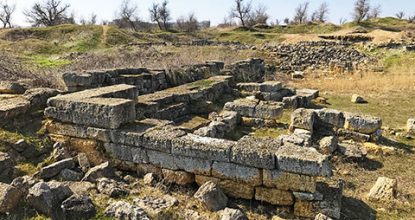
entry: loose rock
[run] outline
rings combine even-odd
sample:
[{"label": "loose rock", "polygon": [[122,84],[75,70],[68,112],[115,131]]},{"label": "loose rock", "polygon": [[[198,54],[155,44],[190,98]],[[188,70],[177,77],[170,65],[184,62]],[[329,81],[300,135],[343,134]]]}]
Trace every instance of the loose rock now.
[{"label": "loose rock", "polygon": [[84,195],[73,195],[61,203],[63,204],[62,205],[61,207],[63,211],[66,220],[74,220],[89,219],[95,216],[96,214],[96,210],[94,205],[89,197]]},{"label": "loose rock", "polygon": [[354,103],[360,104],[365,103],[367,103],[363,97],[356,94],[354,94],[353,96],[352,94],[351,102]]},{"label": "loose rock", "polygon": [[106,209],[104,213],[108,216],[113,217],[117,219],[130,220],[150,220],[150,219],[143,209],[139,207],[123,201],[119,201],[111,203]]},{"label": "loose rock", "polygon": [[109,162],[106,162],[92,168],[87,172],[82,180],[83,181],[96,182],[97,179],[104,177],[110,178],[115,176],[115,173],[113,169],[110,165]]},{"label": "loose rock", "polygon": [[228,200],[226,196],[218,186],[214,183],[210,181],[202,185],[199,189],[195,194],[194,197],[201,201],[206,207],[208,210],[213,211],[218,211],[223,209],[227,206]]},{"label": "loose rock", "polygon": [[0,183],[0,213],[4,213],[8,212],[14,208],[18,203],[19,202],[22,195],[22,192],[18,189],[10,185],[4,183]]},{"label": "loose rock", "polygon": [[117,182],[117,181],[111,179],[105,178],[101,178],[97,180],[97,188],[99,192],[107,195],[113,198],[117,198],[125,196],[129,194],[129,192],[126,188],[125,184]]},{"label": "loose rock", "polygon": [[384,202],[390,202],[395,199],[397,191],[397,181],[396,179],[392,179],[385,177],[379,177],[377,181],[368,194],[369,200],[373,201]]},{"label": "loose rock", "polygon": [[226,209],[222,210],[219,212],[220,216],[220,220],[248,220],[247,216],[241,211],[237,209],[225,208]]},{"label": "loose rock", "polygon": [[40,178],[44,179],[48,179],[58,175],[62,170],[67,169],[71,169],[75,167],[75,164],[72,158],[70,158],[68,159],[62,160],[45,167],[41,169],[38,175]]}]

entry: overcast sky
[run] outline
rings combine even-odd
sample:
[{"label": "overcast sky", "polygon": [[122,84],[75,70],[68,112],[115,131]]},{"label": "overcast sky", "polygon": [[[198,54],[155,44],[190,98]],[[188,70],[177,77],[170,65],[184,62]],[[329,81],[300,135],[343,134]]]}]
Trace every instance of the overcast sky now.
[{"label": "overcast sky", "polygon": [[[180,16],[189,14],[190,12],[194,12],[199,20],[210,20],[213,26],[221,22],[228,13],[233,4],[234,0],[169,0],[169,6],[173,19],[175,19]],[[116,11],[123,0],[62,0],[71,5],[71,11],[75,12],[77,19],[81,17],[88,17],[92,13],[98,14],[98,21],[113,19]],[[292,18],[294,10],[298,4],[302,3],[306,0],[252,0],[253,5],[262,5],[268,8],[268,12],[271,17],[270,21],[281,20],[287,17]],[[309,0],[311,9],[314,10],[324,1],[329,4],[330,12],[329,18],[331,22],[338,23],[341,18],[351,20],[351,13],[353,9],[354,0]],[[382,16],[392,16],[399,11],[403,11],[408,15],[415,15],[415,0],[371,0],[372,5],[382,4]],[[8,0],[11,4],[16,4],[17,10],[13,23],[21,26],[27,26],[28,24],[23,12],[29,8],[35,2],[45,0]],[[155,0],[130,0],[139,6],[139,17],[144,20],[149,21],[148,9]]]}]

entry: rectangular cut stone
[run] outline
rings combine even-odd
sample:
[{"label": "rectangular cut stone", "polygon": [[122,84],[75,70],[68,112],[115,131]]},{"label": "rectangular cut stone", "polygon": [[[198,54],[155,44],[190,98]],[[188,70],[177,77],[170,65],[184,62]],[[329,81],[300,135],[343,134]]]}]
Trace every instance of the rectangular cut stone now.
[{"label": "rectangular cut stone", "polygon": [[294,111],[291,116],[291,122],[290,129],[293,130],[296,128],[304,129],[309,131],[312,132],[313,132],[314,123],[316,116],[316,114],[314,110],[312,109],[307,109],[301,108]]},{"label": "rectangular cut stone", "polygon": [[48,133],[53,134],[62,135],[71,137],[82,138],[88,138],[87,128],[86,127],[77,125],[71,124],[60,123],[55,121],[48,121],[45,123],[45,127],[48,132]]},{"label": "rectangular cut stone", "polygon": [[267,187],[274,187],[283,190],[299,191],[310,192],[316,192],[316,178],[314,177],[285,172],[278,170],[263,170],[263,184]]},{"label": "rectangular cut stone", "polygon": [[288,191],[279,190],[279,189],[260,187],[256,187],[255,190],[255,199],[261,201],[267,202],[274,205],[289,206],[294,204],[294,197],[292,193]]},{"label": "rectangular cut stone", "polygon": [[243,91],[250,92],[259,92],[261,87],[259,86],[262,84],[252,82],[248,82],[246,83],[238,83],[237,86],[238,89]]},{"label": "rectangular cut stone", "polygon": [[106,152],[110,154],[113,158],[118,159],[122,161],[127,161],[137,163],[148,163],[149,161],[147,154],[145,150],[141,148],[122,145],[116,144],[104,144],[104,145]]},{"label": "rectangular cut stone", "polygon": [[102,128],[118,128],[123,124],[134,121],[136,116],[135,108],[135,104],[138,94],[136,87],[127,85],[117,85],[84,91],[55,97],[48,100],[48,108],[44,111],[47,117],[55,119],[59,121]]},{"label": "rectangular cut stone", "polygon": [[345,123],[344,127],[345,129],[361,133],[370,135],[370,134],[374,133],[380,129],[381,129],[382,124],[382,120],[379,118],[371,116],[362,115],[350,113],[345,113]]},{"label": "rectangular cut stone", "polygon": [[153,164],[162,168],[165,168],[173,170],[178,170],[178,168],[175,163],[174,160],[174,156],[168,153],[157,151],[151,150],[147,150],[147,154],[149,159],[149,163]]},{"label": "rectangular cut stone", "polygon": [[319,213],[316,213],[316,208],[314,207],[314,203],[310,201],[296,201],[294,205],[294,215],[300,217],[309,218],[313,218]]},{"label": "rectangular cut stone", "polygon": [[283,112],[283,107],[282,103],[269,101],[265,102],[266,101],[261,101],[255,108],[255,113],[253,117],[259,118],[270,119],[276,119],[281,117]]},{"label": "rectangular cut stone", "polygon": [[324,176],[328,177],[332,175],[331,166],[327,156],[323,155],[318,152],[313,148],[306,148],[294,145],[283,145],[276,151],[278,169],[283,171],[301,174],[313,176]]},{"label": "rectangular cut stone", "polygon": [[195,178],[196,183],[200,186],[209,181],[211,181],[215,183],[229,196],[235,198],[247,199],[249,200],[253,198],[254,196],[254,191],[255,187],[245,183],[233,181],[231,180],[223,180],[218,178],[205,176],[201,175],[196,175]]},{"label": "rectangular cut stone", "polygon": [[174,162],[177,167],[177,168],[196,174],[207,175],[211,175],[211,167],[212,163],[211,161],[202,159],[189,157],[179,156],[174,156]]},{"label": "rectangular cut stone", "polygon": [[187,135],[173,141],[172,147],[172,153],[175,155],[180,155],[184,156],[200,158],[213,161],[229,162],[230,152],[231,148],[235,143],[235,142],[222,139],[211,138],[209,137],[204,137],[192,134]]},{"label": "rectangular cut stone", "polygon": [[277,81],[268,81],[261,83],[260,87],[260,91],[263,92],[277,92],[281,90],[282,88],[282,83]]},{"label": "rectangular cut stone", "polygon": [[317,124],[320,126],[340,128],[343,128],[344,126],[345,121],[344,114],[341,112],[337,110],[331,109],[322,109],[316,111],[317,115]]},{"label": "rectangular cut stone", "polygon": [[276,139],[268,138],[256,138],[249,136],[245,136],[237,142],[237,144],[232,148],[231,155],[231,162],[253,167],[268,169],[275,169],[276,167],[275,157],[275,153],[278,148],[280,144]]},{"label": "rectangular cut stone", "polygon": [[233,111],[238,112],[241,116],[250,117],[254,117],[255,115],[255,107],[258,105],[259,101],[259,100],[254,99],[250,99],[244,98],[246,99],[238,99],[231,102],[226,103],[224,107],[224,110],[229,111]]},{"label": "rectangular cut stone", "polygon": [[107,143],[111,141],[110,138],[110,130],[99,128],[89,127],[88,126],[87,131],[88,138],[105,142]]},{"label": "rectangular cut stone", "polygon": [[143,137],[142,144],[143,147],[149,149],[171,153],[172,149],[172,142],[185,135],[186,135],[186,132],[172,127],[167,126],[164,128],[156,129],[152,129],[152,130],[145,133]]},{"label": "rectangular cut stone", "polygon": [[212,166],[212,176],[215,177],[223,179],[229,179],[234,181],[243,182],[247,183],[253,186],[257,186],[262,184],[262,173],[260,169],[234,164],[233,163],[217,162],[215,161]]},{"label": "rectangular cut stone", "polygon": [[110,135],[111,142],[120,144],[124,144],[134,146],[141,147],[143,144],[143,137],[145,133],[146,132],[155,127],[155,125],[143,122],[138,122],[125,127],[119,129],[111,130]]}]

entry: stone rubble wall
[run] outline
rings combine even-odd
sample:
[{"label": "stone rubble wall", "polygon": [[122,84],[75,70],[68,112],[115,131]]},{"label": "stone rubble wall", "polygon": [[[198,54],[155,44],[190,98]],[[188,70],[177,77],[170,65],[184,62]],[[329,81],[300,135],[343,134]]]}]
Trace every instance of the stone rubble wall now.
[{"label": "stone rubble wall", "polygon": [[270,51],[271,53],[275,54],[278,60],[277,70],[278,72],[289,73],[296,71],[303,71],[309,68],[320,69],[323,67],[327,67],[332,71],[335,69],[340,69],[344,71],[350,71],[358,69],[359,65],[364,63],[370,60],[370,58],[354,49],[349,47],[347,43],[341,43],[321,41],[319,42],[302,42],[294,44],[290,44],[275,46],[267,45],[262,48],[262,50]]},{"label": "stone rubble wall", "polygon": [[[340,204],[338,200],[330,202],[333,195],[324,194],[323,190],[318,191],[317,177],[328,177],[332,175],[331,166],[328,157],[311,148],[306,148],[290,143],[284,143],[279,139],[256,138],[247,136],[237,141],[233,141],[201,136],[187,132],[173,125],[172,121],[166,121],[155,119],[136,120],[137,87],[127,85],[118,85],[89,90],[51,98],[48,102],[49,107],[45,110],[45,114],[51,121],[45,125],[53,140],[64,140],[79,151],[85,151],[92,161],[110,160],[122,167],[135,170],[142,169],[169,175],[163,178],[180,179],[179,183],[184,184],[195,182],[201,184],[207,181],[215,181],[229,195],[237,198],[254,199],[280,206],[291,206],[296,215],[304,217],[313,217],[319,212],[325,212],[329,204],[331,213],[326,213],[337,219],[341,213],[333,210],[340,210]],[[173,98],[184,100],[192,96],[205,98],[198,93],[180,93],[180,88]],[[229,80],[229,76],[224,76],[223,79]],[[229,121],[236,120],[230,116]],[[111,114],[110,118],[103,117]],[[184,175],[187,181],[183,182]]]}]

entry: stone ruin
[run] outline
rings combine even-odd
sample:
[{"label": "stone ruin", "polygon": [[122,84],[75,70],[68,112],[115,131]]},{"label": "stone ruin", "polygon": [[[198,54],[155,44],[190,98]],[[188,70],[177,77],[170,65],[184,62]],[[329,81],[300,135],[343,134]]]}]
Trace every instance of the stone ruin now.
[{"label": "stone ruin", "polygon": [[[154,173],[177,184],[203,184],[211,180],[222,188],[226,194],[234,198],[253,199],[286,208],[297,217],[314,218],[319,212],[336,219],[340,218],[342,191],[341,184],[330,185],[324,182],[333,176],[329,156],[335,152],[347,152],[348,145],[337,145],[337,137],[344,139],[366,139],[375,138],[381,125],[380,119],[348,114],[334,110],[326,109],[319,110],[311,109],[312,100],[318,96],[318,91],[305,89],[297,90],[285,86],[279,82],[263,81],[267,68],[262,60],[253,59],[226,66],[219,62],[210,62],[173,71],[137,69],[128,69],[82,73],[68,73],[64,75],[64,80],[70,91],[79,91],[50,98],[44,113],[48,120],[45,127],[53,140],[65,143],[73,150],[86,153],[91,162],[97,164],[108,161],[121,169]],[[293,133],[275,138],[263,138],[247,135],[234,140],[226,137],[240,126],[251,126],[255,127],[274,126],[285,108],[298,109],[293,112],[290,129]]]}]

